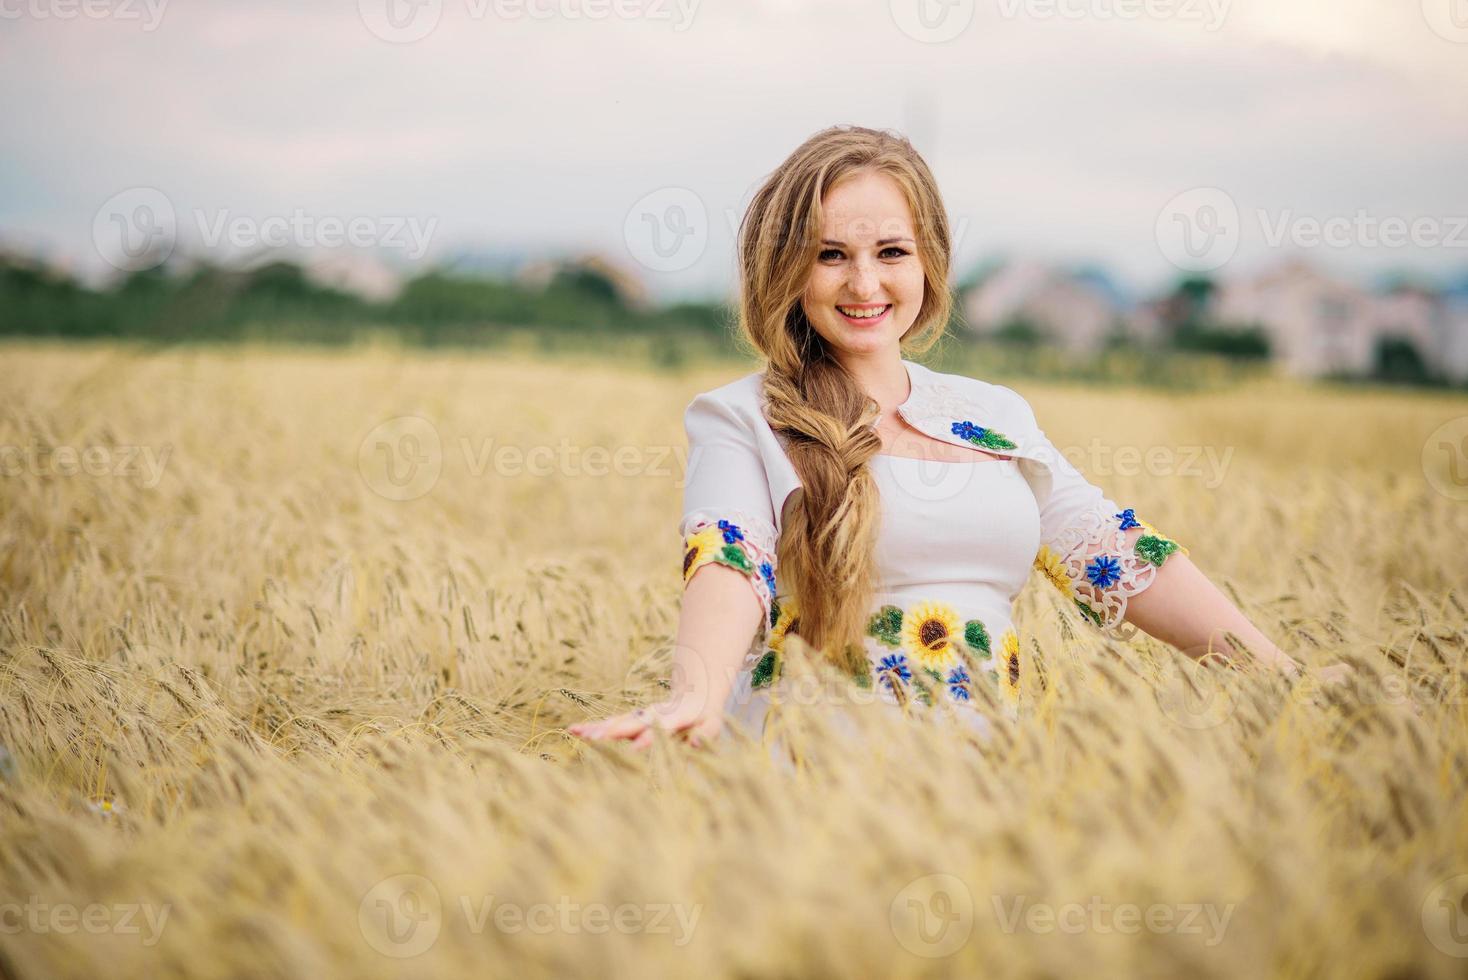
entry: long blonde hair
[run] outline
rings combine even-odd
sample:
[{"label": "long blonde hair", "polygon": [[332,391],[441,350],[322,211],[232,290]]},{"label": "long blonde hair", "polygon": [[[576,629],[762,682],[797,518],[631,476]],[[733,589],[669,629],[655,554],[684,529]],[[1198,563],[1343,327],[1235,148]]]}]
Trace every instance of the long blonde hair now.
[{"label": "long blonde hair", "polygon": [[841,180],[866,170],[891,175],[902,188],[915,224],[916,250],[925,272],[924,298],[917,317],[899,342],[905,355],[926,352],[943,335],[953,303],[947,283],[952,249],[948,222],[934,178],[923,159],[903,136],[869,128],[837,126],[813,134],[773,171],[757,191],[741,223],[738,241],[741,286],[740,325],[743,335],[765,360],[763,388],[766,420],[786,441],[787,453],[802,482],[803,492],[783,530],[777,551],[780,578],[798,610],[797,635],[836,666],[854,674],[866,671],[862,640],[877,579],[874,548],[880,515],[879,494],[867,463],[882,447],[873,425],[881,409],[838,362],[806,316],[801,301],[820,250],[824,195]]}]

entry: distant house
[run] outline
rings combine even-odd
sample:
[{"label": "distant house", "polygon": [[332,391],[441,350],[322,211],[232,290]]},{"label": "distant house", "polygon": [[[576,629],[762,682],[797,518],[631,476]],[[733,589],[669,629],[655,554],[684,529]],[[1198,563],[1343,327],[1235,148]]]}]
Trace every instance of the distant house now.
[{"label": "distant house", "polygon": [[403,275],[374,252],[332,249],[310,255],[305,262],[305,275],[315,284],[357,294],[375,301],[386,301],[395,298],[402,289]]},{"label": "distant house", "polygon": [[645,310],[652,306],[650,294],[643,280],[624,264],[599,253],[587,253],[576,256],[533,259],[523,264],[516,273],[517,282],[535,288],[545,288],[557,275],[584,271],[592,273],[609,284],[619,301],[628,309]]},{"label": "distant house", "polygon": [[1030,259],[998,263],[983,270],[961,289],[961,305],[969,326],[978,336],[991,335],[1020,321],[1037,329],[1058,346],[1077,352],[1097,351],[1122,320],[1126,299],[1104,273],[1092,269],[1068,270]]},{"label": "distant house", "polygon": [[1367,374],[1376,369],[1378,346],[1388,339],[1409,343],[1429,369],[1457,381],[1468,377],[1468,303],[1457,303],[1452,296],[1414,285],[1400,284],[1376,293],[1325,274],[1303,260],[1293,259],[1256,276],[1221,282],[1210,311],[1213,321],[1232,326],[1257,325],[1268,335],[1275,360],[1291,375],[1314,377],[1332,373]]}]

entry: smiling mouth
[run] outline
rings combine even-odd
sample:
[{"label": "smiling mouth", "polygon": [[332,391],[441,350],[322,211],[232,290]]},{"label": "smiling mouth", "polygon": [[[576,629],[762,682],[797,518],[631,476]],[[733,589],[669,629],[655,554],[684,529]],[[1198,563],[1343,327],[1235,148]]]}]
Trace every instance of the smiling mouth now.
[{"label": "smiling mouth", "polygon": [[836,306],[837,312],[850,321],[862,323],[871,323],[882,319],[891,310],[891,304],[878,304],[853,306],[840,305]]}]

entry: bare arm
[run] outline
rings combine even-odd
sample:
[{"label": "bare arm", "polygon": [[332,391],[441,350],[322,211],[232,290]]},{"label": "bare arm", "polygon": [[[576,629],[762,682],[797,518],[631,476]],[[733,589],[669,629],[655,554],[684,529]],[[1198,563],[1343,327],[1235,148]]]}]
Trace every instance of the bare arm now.
[{"label": "bare arm", "polygon": [[[1229,659],[1247,659],[1252,651],[1254,659],[1291,677],[1299,675],[1300,666],[1257,628],[1211,580],[1185,554],[1177,553],[1169,557],[1146,590],[1130,598],[1124,620],[1197,660],[1213,652]],[[1332,666],[1319,671],[1322,680],[1336,680],[1348,670],[1342,666]],[[1247,649],[1239,649],[1229,642],[1226,633],[1235,636]],[[1126,532],[1132,542],[1144,532],[1141,528]]]},{"label": "bare arm", "polygon": [[655,726],[683,733],[695,744],[710,740],[721,732],[723,709],[764,612],[745,575],[721,564],[708,564],[698,569],[686,585],[682,601],[668,699],[642,710],[570,726],[568,730],[585,739],[628,739],[639,750],[652,743]]}]

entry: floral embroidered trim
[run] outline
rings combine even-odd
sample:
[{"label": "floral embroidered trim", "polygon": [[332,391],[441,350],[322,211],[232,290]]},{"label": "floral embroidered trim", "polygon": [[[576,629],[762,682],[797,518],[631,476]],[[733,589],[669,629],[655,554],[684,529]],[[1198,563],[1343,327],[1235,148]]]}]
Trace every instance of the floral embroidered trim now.
[{"label": "floral embroidered trim", "polygon": [[[975,677],[986,676],[998,686],[1011,708],[1018,701],[1019,645],[1014,629],[1007,629],[1000,639],[1001,657],[992,655],[989,631],[977,618],[961,622],[958,613],[947,603],[929,600],[913,603],[906,611],[895,605],[885,605],[870,617],[866,634],[894,651],[872,660],[870,671],[853,679],[864,689],[874,684],[890,693],[899,705],[906,705],[911,697],[930,707],[937,693],[945,692],[952,701],[967,702],[974,698]],[[752,652],[745,662],[754,689],[770,687],[781,679],[787,635],[798,633],[799,615],[791,598],[777,599],[772,608],[771,628],[762,654]]]},{"label": "floral embroidered trim", "polygon": [[[1179,551],[1187,555],[1188,550],[1136,515],[1132,507],[1113,514],[1092,513],[1080,524],[1069,528],[1052,543],[1040,546],[1033,565],[1067,598],[1073,601],[1085,618],[1098,628],[1114,630],[1124,618],[1127,599],[1149,587],[1157,571],[1170,555]],[[1146,531],[1129,544],[1124,532],[1139,527]]]},{"label": "floral embroidered trim", "polygon": [[1020,644],[1016,633],[1012,628],[1005,631],[1000,643],[999,670],[1000,687],[1011,709],[1017,706],[1020,694]]},{"label": "floral embroidered trim", "polygon": [[912,398],[900,412],[906,419],[931,436],[946,440],[951,435],[971,444],[988,449],[1005,451],[1018,449],[1017,444],[998,430],[979,425],[971,418],[986,416],[987,406],[945,384],[933,382],[915,386]]},{"label": "floral embroidered trim", "polygon": [[883,657],[874,668],[878,681],[902,703],[907,699],[909,685],[916,697],[925,704],[932,704],[933,688],[945,686],[951,699],[966,701],[973,697],[973,677],[983,670],[995,673],[988,630],[979,619],[963,621],[951,605],[936,601],[920,601],[904,610],[895,605],[885,605],[870,618],[866,632],[884,645],[900,651]]},{"label": "floral embroidered trim", "polygon": [[787,599],[783,604],[778,599],[773,601],[770,613],[770,629],[767,640],[767,649],[759,656],[752,669],[751,684],[753,688],[768,687],[779,679],[784,658],[786,636],[793,630],[798,635],[799,618],[793,602]]},{"label": "floral embroidered trim", "polygon": [[736,512],[723,517],[700,513],[686,517],[683,550],[683,579],[686,586],[698,569],[710,563],[721,564],[739,571],[747,576],[771,625],[774,621],[772,613],[776,589],[773,532],[761,529],[758,521]]},{"label": "floral embroidered trim", "polygon": [[970,421],[960,420],[952,423],[951,431],[961,438],[975,445],[990,449],[1003,450],[1011,450],[1017,448],[1017,444],[996,430],[979,426]]}]

